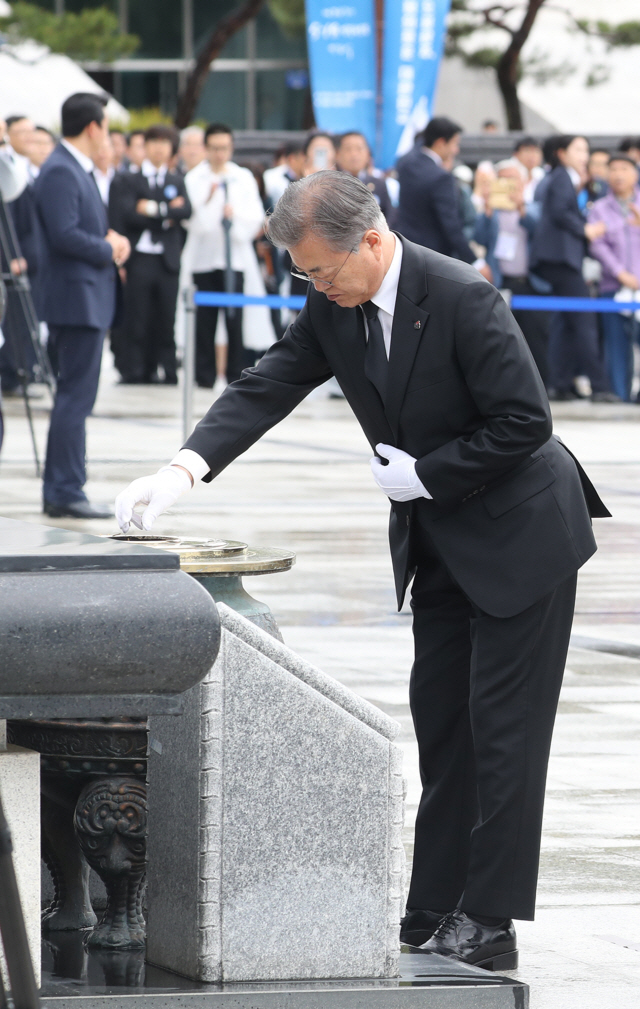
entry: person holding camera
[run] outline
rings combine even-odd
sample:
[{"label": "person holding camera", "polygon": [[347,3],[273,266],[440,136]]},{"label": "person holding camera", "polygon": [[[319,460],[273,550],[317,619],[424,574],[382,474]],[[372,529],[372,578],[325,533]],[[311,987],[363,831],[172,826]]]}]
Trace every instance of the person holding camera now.
[{"label": "person holding camera", "polygon": [[[212,123],[205,131],[205,160],[186,174],[185,182],[193,210],[182,264],[199,291],[225,292],[228,266],[232,270],[236,294],[244,290],[245,274],[255,256],[252,243],[262,228],[264,209],[255,179],[251,172],[233,162],[233,134],[229,127],[221,123]],[[216,360],[215,340],[218,317],[218,307],[198,306],[196,321],[196,382],[202,388],[212,388],[219,373],[221,381],[233,381],[240,377],[244,364],[243,331],[243,313],[241,308],[224,309],[228,343],[227,359],[223,369],[223,355]],[[228,227],[230,262],[227,261],[226,227]]]}]

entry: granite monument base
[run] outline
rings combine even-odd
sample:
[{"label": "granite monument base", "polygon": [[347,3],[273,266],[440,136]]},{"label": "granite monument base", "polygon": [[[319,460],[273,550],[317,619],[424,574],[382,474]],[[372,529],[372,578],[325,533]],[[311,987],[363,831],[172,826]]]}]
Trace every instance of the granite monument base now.
[{"label": "granite monument base", "polygon": [[209,984],[186,980],[159,968],[144,964],[142,956],[135,953],[86,951],[77,935],[57,938],[58,945],[67,940],[65,965],[72,973],[65,977],[61,972],[61,957],[47,949],[43,959],[42,1009],[171,1009],[175,1006],[181,1009],[426,1009],[529,1009],[529,990],[525,983],[451,961],[439,956],[400,953],[399,976],[393,979],[375,979]]},{"label": "granite monument base", "polygon": [[400,750],[392,743],[400,727],[385,714],[297,656],[294,652],[222,603],[218,606],[223,632],[220,654],[207,677],[185,695],[185,712],[180,719],[153,716],[149,722],[148,800],[149,804],[147,961],[193,979],[211,982],[277,981],[328,978],[391,978],[398,974],[399,938],[405,858],[401,840],[403,793]]}]

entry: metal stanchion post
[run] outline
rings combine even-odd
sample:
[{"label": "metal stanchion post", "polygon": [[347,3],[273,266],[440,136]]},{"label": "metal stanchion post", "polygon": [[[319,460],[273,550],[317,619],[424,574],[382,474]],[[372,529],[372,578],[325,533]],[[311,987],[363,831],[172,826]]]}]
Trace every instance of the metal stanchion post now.
[{"label": "metal stanchion post", "polygon": [[193,389],[195,369],[195,342],[196,314],[197,310],[194,300],[196,289],[192,284],[183,292],[185,320],[184,333],[183,376],[183,443],[187,440],[192,431],[193,423]]}]

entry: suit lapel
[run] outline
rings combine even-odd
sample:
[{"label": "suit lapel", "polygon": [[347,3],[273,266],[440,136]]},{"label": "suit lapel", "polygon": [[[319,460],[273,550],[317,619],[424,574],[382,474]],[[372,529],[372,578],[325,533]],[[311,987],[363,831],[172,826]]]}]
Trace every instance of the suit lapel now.
[{"label": "suit lapel", "polygon": [[401,408],[418,349],[423,338],[429,315],[420,305],[427,295],[427,281],[425,264],[413,251],[414,247],[403,239],[403,256],[393,321],[389,365],[389,375],[387,399],[385,412],[389,423],[397,440]]}]

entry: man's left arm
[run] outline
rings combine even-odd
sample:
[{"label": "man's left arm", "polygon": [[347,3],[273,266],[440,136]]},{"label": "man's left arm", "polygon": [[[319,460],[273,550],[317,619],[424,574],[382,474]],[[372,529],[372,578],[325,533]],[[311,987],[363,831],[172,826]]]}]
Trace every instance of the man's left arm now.
[{"label": "man's left arm", "polygon": [[455,340],[457,359],[471,396],[484,422],[474,433],[461,435],[417,460],[415,469],[419,479],[437,504],[447,507],[454,506],[519,465],[552,436],[552,421],[545,389],[527,346],[502,296],[489,283],[478,281],[467,286],[458,303],[455,324]]}]

